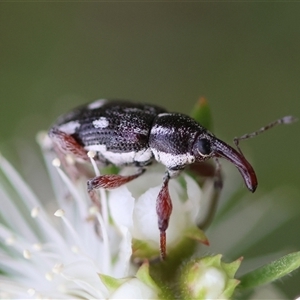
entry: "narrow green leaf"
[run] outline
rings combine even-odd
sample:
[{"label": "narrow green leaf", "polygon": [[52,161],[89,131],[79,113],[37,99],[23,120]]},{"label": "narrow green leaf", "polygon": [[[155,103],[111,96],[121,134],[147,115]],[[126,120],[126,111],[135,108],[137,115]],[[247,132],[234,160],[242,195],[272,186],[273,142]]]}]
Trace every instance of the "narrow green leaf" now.
[{"label": "narrow green leaf", "polygon": [[204,127],[209,130],[212,130],[212,115],[209,106],[205,97],[201,97],[197,102],[193,108],[191,113],[191,117],[193,118]]},{"label": "narrow green leaf", "polygon": [[252,288],[272,282],[290,273],[300,267],[300,252],[295,252],[282,257],[277,260],[270,263],[259,268],[244,275],[239,279],[241,282],[238,288],[243,290]]}]

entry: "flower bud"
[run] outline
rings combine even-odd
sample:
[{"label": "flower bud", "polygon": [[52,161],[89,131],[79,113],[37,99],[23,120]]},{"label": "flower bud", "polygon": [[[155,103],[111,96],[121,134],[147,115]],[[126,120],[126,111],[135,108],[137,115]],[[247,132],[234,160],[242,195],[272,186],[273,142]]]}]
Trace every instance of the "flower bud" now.
[{"label": "flower bud", "polygon": [[231,263],[225,263],[221,262],[221,255],[216,255],[194,260],[187,263],[184,267],[180,277],[180,282],[182,293],[182,299],[229,299],[232,295],[239,281],[233,278],[241,262],[241,258]]}]

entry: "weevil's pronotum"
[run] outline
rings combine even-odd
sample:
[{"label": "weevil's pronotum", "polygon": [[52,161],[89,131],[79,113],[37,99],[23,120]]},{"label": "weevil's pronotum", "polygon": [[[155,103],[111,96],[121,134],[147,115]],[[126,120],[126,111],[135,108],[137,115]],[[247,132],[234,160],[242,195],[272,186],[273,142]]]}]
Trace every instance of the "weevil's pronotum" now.
[{"label": "weevil's pronotum", "polygon": [[[71,154],[80,161],[85,161],[89,160],[87,153],[92,150],[96,153],[95,160],[102,166],[112,164],[120,167],[127,166],[136,166],[137,172],[130,176],[112,175],[101,175],[88,180],[87,184],[89,192],[99,188],[116,188],[140,176],[150,164],[156,161],[164,165],[166,169],[161,189],[157,197],[156,209],[158,218],[158,225],[160,232],[160,243],[162,259],[166,257],[166,232],[172,209],[172,204],[168,189],[169,180],[177,176],[189,165],[205,161],[213,157],[221,157],[227,159],[235,165],[241,174],[248,189],[253,193],[257,188],[257,178],[254,170],[242,153],[238,145],[239,138],[235,140],[238,151],[216,137],[193,119],[186,115],[178,113],[169,113],[163,108],[152,105],[131,103],[127,101],[103,100],[101,99],[76,109],[60,117],[48,132],[54,144],[54,149],[61,155]],[[242,139],[251,137],[277,124],[284,123],[289,123],[293,121],[293,117],[286,117],[268,125],[255,133],[243,136]]]}]

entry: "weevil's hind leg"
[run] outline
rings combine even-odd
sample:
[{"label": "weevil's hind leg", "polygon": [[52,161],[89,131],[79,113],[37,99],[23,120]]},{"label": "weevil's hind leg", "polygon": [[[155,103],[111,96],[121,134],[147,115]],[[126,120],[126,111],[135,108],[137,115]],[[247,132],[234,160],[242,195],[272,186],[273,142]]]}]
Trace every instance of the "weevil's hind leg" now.
[{"label": "weevil's hind leg", "polygon": [[68,160],[68,155],[72,155],[77,158],[81,159],[85,161],[88,160],[87,151],[71,136],[60,130],[56,128],[52,128],[49,132],[49,136],[53,143],[53,148],[65,170],[68,174],[74,181],[78,179],[82,173],[82,170],[78,170],[76,166],[75,162],[71,163]]},{"label": "weevil's hind leg", "polygon": [[161,258],[163,261],[166,257],[166,231],[168,227],[170,217],[172,210],[172,204],[170,196],[168,187],[168,183],[170,179],[170,176],[167,172],[164,178],[162,187],[158,195],[156,202],[156,210],[158,217],[158,225],[160,232],[160,248]]},{"label": "weevil's hind leg", "polygon": [[97,176],[88,180],[87,183],[87,188],[89,196],[93,203],[101,210],[99,195],[100,194],[96,193],[96,189],[102,188],[107,189],[111,189],[119,187],[122,185],[127,183],[137,178],[143,174],[145,172],[146,168],[141,167],[136,174],[125,176],[117,174],[109,174]]},{"label": "weevil's hind leg", "polygon": [[139,168],[138,172],[136,174],[125,176],[117,174],[100,175],[88,180],[87,183],[88,192],[90,193],[94,191],[93,190],[101,188],[107,189],[111,189],[119,187],[122,185],[127,183],[137,178],[144,173],[146,169],[144,168]]}]

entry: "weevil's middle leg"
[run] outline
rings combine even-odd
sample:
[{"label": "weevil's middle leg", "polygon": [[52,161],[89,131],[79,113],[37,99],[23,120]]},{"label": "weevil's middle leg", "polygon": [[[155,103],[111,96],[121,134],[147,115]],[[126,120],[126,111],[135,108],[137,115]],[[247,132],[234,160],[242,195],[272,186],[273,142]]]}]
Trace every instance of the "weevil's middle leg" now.
[{"label": "weevil's middle leg", "polygon": [[111,189],[119,187],[122,185],[127,183],[137,178],[144,173],[146,169],[144,168],[140,168],[138,172],[136,174],[125,176],[117,174],[110,174],[97,176],[87,181],[87,188],[89,193],[90,193],[95,189],[103,188],[106,189]]}]

